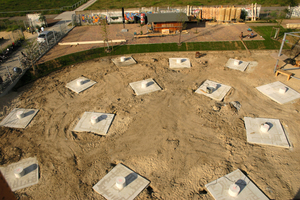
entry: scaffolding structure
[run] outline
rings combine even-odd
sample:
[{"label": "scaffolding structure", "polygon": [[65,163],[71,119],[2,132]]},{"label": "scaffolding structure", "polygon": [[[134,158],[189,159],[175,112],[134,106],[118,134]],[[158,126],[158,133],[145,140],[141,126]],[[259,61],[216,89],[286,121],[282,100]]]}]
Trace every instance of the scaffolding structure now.
[{"label": "scaffolding structure", "polygon": [[[274,73],[276,73],[276,72],[279,68],[278,69],[279,60],[281,59],[279,59],[282,55],[282,50],[284,45],[287,40],[286,39],[287,36],[297,37],[300,38],[300,35],[296,35],[299,34],[300,34],[300,32],[286,32],[288,33],[284,33],[284,35],[280,48],[278,55],[278,56],[274,69]],[[285,71],[289,70],[293,70],[300,69],[299,67],[294,68],[284,69],[284,66],[280,69]],[[292,75],[290,77],[300,80],[300,78],[296,77]]]}]

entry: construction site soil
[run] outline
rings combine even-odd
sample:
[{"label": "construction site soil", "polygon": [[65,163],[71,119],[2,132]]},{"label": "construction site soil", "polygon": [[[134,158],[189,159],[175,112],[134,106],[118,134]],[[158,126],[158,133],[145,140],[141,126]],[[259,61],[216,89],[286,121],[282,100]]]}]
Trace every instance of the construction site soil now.
[{"label": "construction site soil", "polygon": [[[91,188],[110,171],[117,163],[122,163],[152,182],[136,199],[213,199],[205,187],[206,184],[239,168],[271,199],[286,199],[299,198],[300,172],[299,123],[300,100],[281,105],[273,101],[258,91],[255,87],[276,81],[280,81],[300,92],[299,80],[293,78],[287,82],[285,75],[274,76],[273,69],[276,60],[270,56],[270,51],[254,52],[250,55],[245,52],[208,52],[200,58],[195,58],[194,52],[185,52],[142,54],[132,55],[138,64],[119,68],[113,64],[110,57],[99,58],[62,69],[21,88],[0,99],[0,121],[15,107],[40,109],[38,113],[26,129],[17,129],[0,127],[0,165],[4,166],[29,157],[38,157],[40,176],[39,183],[30,187],[16,191],[15,195],[21,199],[105,199],[100,195]],[[246,117],[279,118],[292,144],[292,148],[288,149],[278,147],[252,144],[248,143],[243,118]],[[72,131],[85,111],[108,113],[114,113],[115,117],[106,137],[86,132],[76,132]],[[221,103],[194,92],[207,79],[233,87]],[[163,90],[140,96],[135,95],[129,83],[152,77]],[[67,83],[81,76],[86,77],[98,83],[78,95],[65,87]],[[225,64],[229,58],[236,58],[245,61],[257,61],[257,66],[248,68],[245,72],[228,69]],[[174,57],[190,58],[192,68],[178,70],[170,69],[168,59]],[[241,105],[240,111],[228,103],[237,100]]]}]

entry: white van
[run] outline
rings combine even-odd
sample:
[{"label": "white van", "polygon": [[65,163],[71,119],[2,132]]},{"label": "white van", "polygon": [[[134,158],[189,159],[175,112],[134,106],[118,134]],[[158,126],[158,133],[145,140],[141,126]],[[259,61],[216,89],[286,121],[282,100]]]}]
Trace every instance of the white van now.
[{"label": "white van", "polygon": [[40,43],[46,42],[46,37],[48,41],[49,42],[53,37],[54,39],[54,35],[53,31],[45,31],[41,33],[40,33],[37,38],[37,41]]}]

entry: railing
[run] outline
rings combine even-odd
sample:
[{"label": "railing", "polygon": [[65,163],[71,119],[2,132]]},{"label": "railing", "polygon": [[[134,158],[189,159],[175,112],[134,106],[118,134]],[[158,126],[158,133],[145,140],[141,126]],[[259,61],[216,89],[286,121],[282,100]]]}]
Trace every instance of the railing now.
[{"label": "railing", "polygon": [[59,9],[64,10],[66,7],[67,9],[67,10],[71,8],[73,11],[76,7],[77,8],[84,3],[88,1],[86,0],[82,0],[76,3],[71,6],[64,6]]},{"label": "railing", "polygon": [[29,12],[27,13],[34,12],[50,11],[60,10],[62,11],[63,10],[73,10],[78,7],[82,5],[83,4],[89,0],[81,0],[71,6],[64,6],[60,8],[56,9],[48,9],[34,10],[18,11],[12,11],[0,12],[0,14],[13,13],[19,13],[26,12],[24,13]]},{"label": "railing", "polygon": [[[18,56],[18,52],[15,52],[14,56],[9,59],[5,62],[1,63],[0,67],[6,70],[2,70],[2,74],[0,74],[4,83],[0,84],[0,97],[5,95],[16,85],[18,81],[25,73],[28,70],[35,65],[36,62],[52,48],[73,28],[68,27],[69,21],[64,24],[59,25],[61,26],[56,26],[51,29],[48,29],[48,31],[54,31],[55,33],[53,38],[46,39],[46,41],[42,43],[32,41],[31,47],[26,48],[25,46],[23,50],[27,57],[22,57],[22,55]],[[14,70],[14,67],[20,68],[22,72],[17,74]],[[13,60],[18,60],[17,64],[12,65],[11,62]]]}]

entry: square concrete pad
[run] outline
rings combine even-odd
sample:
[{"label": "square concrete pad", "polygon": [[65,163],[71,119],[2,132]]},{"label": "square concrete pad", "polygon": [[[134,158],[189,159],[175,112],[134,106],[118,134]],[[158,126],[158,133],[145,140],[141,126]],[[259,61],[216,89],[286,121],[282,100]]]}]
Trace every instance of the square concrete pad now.
[{"label": "square concrete pad", "polygon": [[[220,178],[205,185],[205,186],[213,197],[217,200],[245,200],[247,199],[268,200],[269,198],[265,196],[263,192],[261,192],[259,188],[257,188],[255,184],[250,180],[238,169]],[[238,195],[235,197],[230,196],[228,193],[229,188],[231,184],[233,184],[234,183],[240,187],[240,191]]]},{"label": "square concrete pad", "polygon": [[[12,191],[14,191],[31,186],[38,183],[38,179],[39,175],[38,162],[36,158],[28,158],[20,161],[16,163],[11,164],[6,167],[0,167],[1,172],[5,178],[10,187]],[[18,178],[15,177],[14,170],[19,167],[22,167],[25,172],[25,173],[22,177]]]},{"label": "square concrete pad", "polygon": [[[296,99],[300,98],[300,94],[291,88],[287,86],[279,81],[257,87],[255,88],[258,90],[262,93],[278,103],[281,104],[287,103]],[[287,89],[287,91],[283,94],[282,95],[279,91],[281,87],[286,87]]]},{"label": "square concrete pad", "polygon": [[[9,115],[2,120],[0,124],[0,126],[3,126],[13,128],[25,128],[31,121],[37,113],[40,110],[36,109],[28,109],[18,108],[14,108],[9,114]],[[17,112],[18,112],[21,111],[24,113],[24,117],[20,119],[17,116]]]},{"label": "square concrete pad", "polygon": [[[187,58],[169,58],[169,67],[172,68],[190,68],[191,66],[190,59]],[[181,61],[181,63],[177,63],[177,60],[180,59]]]},{"label": "square concrete pad", "polygon": [[[246,128],[247,140],[249,143],[262,144],[276,146],[287,148],[291,147],[290,146],[285,133],[279,120],[277,119],[257,118],[244,117],[245,126]],[[266,134],[260,130],[261,125],[263,124],[266,123],[270,126],[269,130]]]},{"label": "square concrete pad", "polygon": [[[222,101],[226,94],[228,93],[231,88],[231,86],[229,86],[216,82],[208,80],[206,80],[195,92],[195,93],[202,94],[213,99],[218,101]],[[217,86],[216,87],[211,94],[204,92],[205,91],[205,87],[213,88],[213,85]]]},{"label": "square concrete pad", "polygon": [[[141,95],[157,91],[161,90],[161,89],[158,85],[154,80],[150,78],[151,79],[148,79],[140,81],[134,82],[129,84],[132,88],[135,91],[136,95]],[[144,87],[143,89],[142,85],[144,82],[146,85],[145,89]]]},{"label": "square concrete pad", "polygon": [[[92,132],[101,135],[106,135],[111,124],[113,120],[114,116],[114,114],[101,113],[95,112],[85,112],[80,120],[77,124],[73,131],[82,132]],[[91,120],[92,116],[94,116],[98,117],[99,121],[95,124],[92,124]]]},{"label": "square concrete pad", "polygon": [[125,57],[125,61],[123,62],[121,62],[121,57],[116,58],[112,59],[112,61],[115,65],[119,67],[132,65],[137,63],[136,62],[133,58],[134,57],[128,56],[123,56]]},{"label": "square concrete pad", "polygon": [[[89,88],[95,84],[96,82],[84,77],[79,77],[81,78],[78,78],[68,83],[67,83],[66,87],[73,91],[77,93],[77,94]],[[77,82],[78,81],[81,80],[83,81],[83,84],[82,85],[78,85]]]},{"label": "square concrete pad", "polygon": [[[109,200],[132,200],[144,189],[150,184],[150,181],[142,177],[122,164],[118,164],[95,185],[93,187],[94,190]],[[124,177],[125,179],[125,187],[121,190],[117,189],[116,184],[116,178],[118,177]]]},{"label": "square concrete pad", "polygon": [[[245,71],[248,66],[250,63],[251,62],[247,62],[230,58],[227,62],[225,66],[229,68],[241,71]],[[239,61],[239,64],[237,65],[235,65],[235,62],[238,62]]]}]

